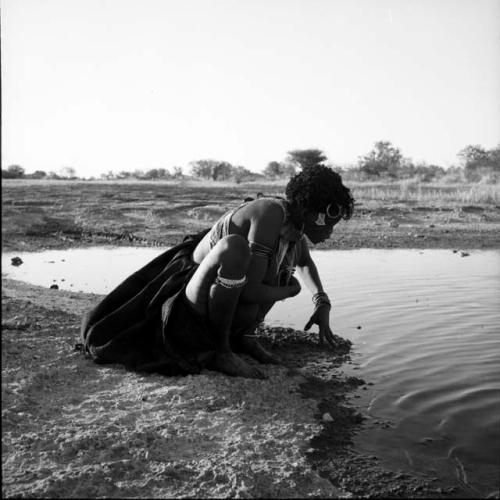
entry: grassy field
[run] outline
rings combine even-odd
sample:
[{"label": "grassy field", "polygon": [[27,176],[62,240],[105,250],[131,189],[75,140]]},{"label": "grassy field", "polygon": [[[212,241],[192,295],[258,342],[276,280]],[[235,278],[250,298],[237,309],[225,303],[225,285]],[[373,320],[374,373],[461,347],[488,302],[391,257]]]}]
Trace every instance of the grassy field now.
[{"label": "grassy field", "polygon": [[364,201],[368,200],[383,201],[414,202],[450,205],[473,204],[500,204],[500,184],[467,183],[457,184],[436,184],[416,182],[411,180],[390,183],[370,182],[355,182],[349,184],[357,200]]},{"label": "grassy field", "polygon": [[[206,228],[227,210],[241,203],[246,196],[255,196],[259,192],[269,195],[284,195],[286,182],[230,184],[226,183],[191,181],[78,181],[3,180],[2,185],[2,241],[4,250],[29,250],[97,244],[169,245],[179,242],[186,233],[193,233]],[[390,183],[349,183],[356,201],[354,217],[348,222],[342,221],[335,229],[333,237],[323,247],[349,248],[366,247],[498,247],[500,236],[500,186],[487,184],[428,184],[405,181]]]}]

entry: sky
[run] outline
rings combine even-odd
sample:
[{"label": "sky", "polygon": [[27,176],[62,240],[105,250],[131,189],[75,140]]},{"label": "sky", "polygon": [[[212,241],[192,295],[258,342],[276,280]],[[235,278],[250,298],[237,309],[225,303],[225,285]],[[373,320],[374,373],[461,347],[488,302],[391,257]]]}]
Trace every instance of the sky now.
[{"label": "sky", "polygon": [[59,172],[63,167],[73,167],[81,177],[96,176],[107,171],[182,167],[187,173],[189,162],[201,159],[223,160],[259,173],[271,161],[283,161],[291,149],[321,148],[332,163],[343,166],[354,164],[380,140],[389,140],[408,158],[448,167],[458,162],[457,153],[471,143],[490,149],[500,144],[500,2],[496,0],[1,0],[2,152],[2,169],[17,163],[29,173],[38,170]]}]

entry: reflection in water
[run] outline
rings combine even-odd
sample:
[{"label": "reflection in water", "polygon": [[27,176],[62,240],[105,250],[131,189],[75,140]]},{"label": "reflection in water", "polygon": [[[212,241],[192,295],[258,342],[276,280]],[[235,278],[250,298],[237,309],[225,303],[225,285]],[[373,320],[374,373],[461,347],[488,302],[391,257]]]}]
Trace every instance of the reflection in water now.
[{"label": "reflection in water", "polygon": [[[358,375],[374,383],[368,390],[359,390],[352,402],[361,406],[372,422],[390,421],[391,427],[369,426],[356,437],[356,446],[383,459],[388,465],[399,469],[406,468],[438,477],[443,485],[457,485],[474,495],[486,495],[497,489],[500,451],[500,274],[500,251],[473,251],[467,258],[448,250],[364,250],[350,251],[313,251],[325,288],[333,301],[332,318],[334,332],[353,340],[352,364],[344,367],[349,374]],[[106,294],[131,273],[161,253],[157,248],[102,248],[44,252],[36,254],[21,253],[2,256],[2,271],[11,277],[48,287],[54,283],[68,290]],[[298,296],[276,305],[267,318],[268,323],[302,329],[312,311],[310,293],[304,291]],[[17,255],[25,262],[19,267],[10,266],[11,258]]]}]

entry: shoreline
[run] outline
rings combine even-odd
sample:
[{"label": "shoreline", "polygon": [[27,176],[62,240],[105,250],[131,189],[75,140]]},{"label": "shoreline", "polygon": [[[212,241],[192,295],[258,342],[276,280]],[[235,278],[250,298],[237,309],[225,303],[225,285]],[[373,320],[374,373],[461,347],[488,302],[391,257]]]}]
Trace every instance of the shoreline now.
[{"label": "shoreline", "polygon": [[348,401],[349,394],[368,382],[342,373],[342,365],[350,359],[348,352],[334,352],[317,344],[317,334],[278,327],[262,327],[257,333],[265,346],[282,357],[283,365],[258,365],[269,377],[264,380],[235,378],[207,370],[196,376],[172,377],[131,372],[118,365],[97,365],[73,348],[79,341],[79,323],[81,315],[100,299],[99,295],[50,289],[2,278],[2,372],[3,496],[66,497],[242,497],[253,498],[385,496],[396,497],[453,497],[453,491],[440,491],[426,478],[385,469],[375,457],[361,454],[351,447],[351,438],[364,424],[365,418]]},{"label": "shoreline", "polygon": [[[411,225],[400,224],[391,219],[378,222],[355,220],[347,222],[343,221],[335,228],[331,238],[317,245],[310,245],[311,249],[323,250],[327,249],[350,250],[363,248],[384,249],[444,249],[463,250],[500,249],[500,208],[495,215],[498,220],[479,223],[468,221],[451,224],[425,224],[421,220]],[[170,247],[180,243],[186,234],[193,234],[210,226],[189,227],[184,233],[178,228],[172,229],[167,233],[161,233],[157,230],[143,236],[127,232],[100,231],[76,233],[57,231],[52,234],[32,236],[26,233],[2,237],[2,252],[32,252],[46,250],[60,250],[98,246]]]}]

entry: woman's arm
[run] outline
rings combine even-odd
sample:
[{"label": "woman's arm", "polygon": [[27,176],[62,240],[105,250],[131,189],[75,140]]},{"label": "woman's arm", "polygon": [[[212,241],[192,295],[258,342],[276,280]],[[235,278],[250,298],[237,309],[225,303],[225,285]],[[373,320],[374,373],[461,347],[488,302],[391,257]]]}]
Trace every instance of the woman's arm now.
[{"label": "woman's arm", "polygon": [[317,324],[319,328],[319,338],[321,345],[326,339],[332,347],[337,347],[339,342],[339,337],[335,336],[330,328],[329,321],[331,306],[330,301],[326,293],[324,292],[318,270],[311,256],[305,240],[302,239],[301,253],[297,269],[301,278],[313,295],[314,310],[310,318],[303,329],[308,330],[313,324]]},{"label": "woman's arm", "polygon": [[266,283],[266,277],[276,271],[273,267],[273,258],[275,249],[278,242],[283,219],[283,211],[279,205],[269,200],[262,199],[253,202],[241,219],[235,218],[234,223],[241,230],[248,227],[246,237],[249,242],[251,253],[251,259],[247,273],[247,282],[240,297],[242,302],[251,303],[262,305],[272,303],[296,295],[300,290],[300,284],[296,281],[291,283],[290,286],[278,287]]},{"label": "woman's arm", "polygon": [[297,265],[297,270],[301,279],[314,296],[315,294],[324,292],[318,270],[311,256],[305,238],[300,241],[301,246],[300,249],[300,259]]},{"label": "woman's arm", "polygon": [[249,286],[247,284],[240,297],[241,301],[244,303],[251,303],[261,305],[267,305],[274,302],[295,296],[300,292],[301,288],[299,282],[292,282],[289,286],[278,287],[262,284],[257,284]]}]

